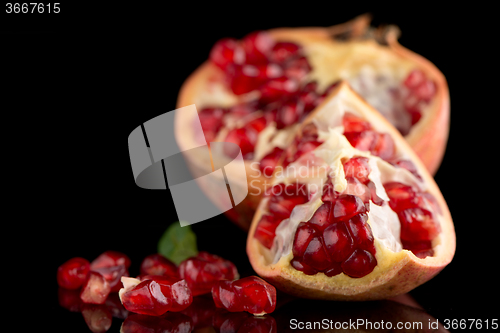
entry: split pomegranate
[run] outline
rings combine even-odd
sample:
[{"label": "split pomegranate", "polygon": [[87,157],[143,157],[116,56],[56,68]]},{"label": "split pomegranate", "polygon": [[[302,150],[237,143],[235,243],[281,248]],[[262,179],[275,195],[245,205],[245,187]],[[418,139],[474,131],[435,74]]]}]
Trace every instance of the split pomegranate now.
[{"label": "split pomegranate", "polygon": [[233,263],[218,256],[207,252],[200,251],[197,256],[187,259],[180,264],[178,270],[180,277],[186,281],[194,296],[210,293],[213,286],[218,280],[232,280],[237,279],[239,275],[236,267]]},{"label": "split pomegranate", "polygon": [[59,286],[66,289],[76,289],[80,288],[87,278],[90,271],[90,263],[85,258],[76,257],[67,261],[60,266],[59,267],[57,273],[57,281]]},{"label": "split pomegranate", "polygon": [[[361,300],[386,298],[407,292],[431,278],[451,261],[455,250],[455,235],[452,220],[445,201],[433,179],[397,130],[361,98],[345,83],[341,83],[331,93],[301,124],[290,145],[284,150],[283,169],[275,173],[272,181],[273,187],[267,191],[257,210],[248,237],[247,250],[252,266],[256,272],[278,288],[300,297],[349,300]],[[316,143],[301,151],[304,142]],[[281,193],[284,188],[289,190],[285,196]]]},{"label": "split pomegranate", "polygon": [[[400,131],[431,173],[435,173],[443,156],[448,135],[449,117],[449,99],[446,81],[441,72],[426,59],[400,46],[397,41],[397,28],[378,29],[370,28],[368,18],[363,16],[345,24],[328,28],[281,29],[253,32],[241,40],[227,38],[217,42],[211,50],[209,60],[190,76],[181,89],[177,104],[178,108],[193,104],[198,108],[203,133],[198,133],[193,126],[194,121],[181,113],[176,115],[175,134],[181,150],[208,142],[223,141],[236,143],[240,148],[247,167],[247,184],[231,184],[235,187],[248,188],[251,194],[227,215],[243,228],[248,229],[250,223],[248,211],[254,212],[268,180],[289,144],[295,127],[323,101],[341,80],[348,81],[352,88],[381,113]],[[346,130],[346,137],[360,149],[369,151],[383,158],[390,158],[379,154],[391,154],[390,137],[382,133],[376,134],[369,128],[352,127]],[[209,171],[212,164],[209,157],[188,156],[190,168]],[[199,184],[218,205],[218,192],[226,194],[226,186],[216,187],[212,184]],[[236,153],[229,148],[225,151],[212,152],[217,160],[229,159]],[[298,149],[312,149],[313,141]]]},{"label": "split pomegranate", "polygon": [[231,312],[239,312],[246,311],[255,315],[261,315],[273,312],[276,306],[276,288],[257,276],[250,276],[239,280],[233,281],[223,280],[216,282],[212,288],[212,296],[216,306],[227,310]]}]

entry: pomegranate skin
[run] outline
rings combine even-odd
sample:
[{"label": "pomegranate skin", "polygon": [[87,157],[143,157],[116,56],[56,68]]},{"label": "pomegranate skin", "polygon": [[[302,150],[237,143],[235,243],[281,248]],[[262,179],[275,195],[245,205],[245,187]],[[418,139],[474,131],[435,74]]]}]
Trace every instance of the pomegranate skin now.
[{"label": "pomegranate skin", "polygon": [[[378,29],[369,27],[370,16],[364,15],[346,23],[326,28],[309,27],[305,28],[281,28],[269,30],[269,34],[278,42],[290,42],[300,44],[306,51],[311,44],[338,45],[352,43],[353,47],[347,54],[356,53],[358,46],[361,47],[358,54],[378,54],[381,58],[388,57],[394,58],[396,62],[406,63],[402,68],[411,64],[411,68],[418,68],[424,72],[427,78],[436,84],[436,94],[417,123],[413,126],[405,138],[415,152],[432,175],[436,173],[442,160],[448,139],[450,110],[449,92],[446,80],[444,76],[435,65],[423,57],[401,46],[397,41],[399,30],[393,26]],[[226,108],[244,99],[246,95],[236,96],[232,94],[225,94],[223,98],[217,99],[213,96],[219,96],[220,90],[214,86],[212,82],[224,82],[224,72],[211,62],[207,61],[200,66],[185,82],[181,88],[177,102],[177,109],[194,103],[200,109],[207,104],[220,104]],[[245,231],[249,229],[251,218],[256,209],[269,178],[263,177],[258,167],[251,167],[251,161],[246,161],[247,184],[232,184],[233,187],[248,188],[250,194],[241,203],[226,213],[228,217]],[[180,147],[192,145],[186,143],[196,136],[190,128],[191,124],[191,119],[183,119],[182,115],[176,115],[175,125],[176,137]],[[188,166],[194,174],[202,175],[207,173],[207,166],[211,165],[210,160],[197,157],[189,161]],[[201,189],[207,193],[222,193],[214,196],[215,198],[224,196],[227,190],[224,186],[216,187],[212,184],[200,184]],[[351,36],[340,43],[334,38]],[[373,37],[366,39],[362,38],[368,35]],[[322,72],[329,72],[326,68]],[[216,206],[221,204],[215,201]],[[207,100],[207,94],[211,97]]]},{"label": "pomegranate skin", "polygon": [[375,127],[381,128],[393,138],[396,144],[410,159],[414,164],[417,171],[422,177],[428,192],[434,196],[441,210],[442,220],[439,244],[434,245],[434,255],[421,259],[408,249],[394,252],[385,247],[376,237],[374,241],[376,252],[377,265],[371,273],[360,278],[352,278],[344,274],[329,277],[322,273],[307,275],[293,268],[290,263],[293,258],[293,253],[286,254],[273,264],[270,250],[263,246],[254,236],[255,231],[267,205],[267,198],[260,203],[250,229],[247,241],[247,252],[251,265],[258,274],[277,288],[289,294],[304,298],[352,301],[359,301],[385,299],[406,293],[432,278],[442,270],[453,258],[456,246],[455,232],[451,216],[446,203],[434,180],[420,160],[395,128],[390,125],[387,121],[343,82],[308,118],[304,120],[303,127],[314,118],[316,112],[324,111],[331,100],[333,105],[344,98]]}]

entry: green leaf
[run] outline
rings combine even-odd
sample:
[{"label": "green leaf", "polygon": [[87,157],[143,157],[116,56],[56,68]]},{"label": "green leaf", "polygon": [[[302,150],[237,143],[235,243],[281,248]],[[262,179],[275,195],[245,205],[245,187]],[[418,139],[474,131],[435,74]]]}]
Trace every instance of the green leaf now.
[{"label": "green leaf", "polygon": [[161,237],[158,243],[158,253],[159,253],[178,265],[184,260],[198,254],[197,245],[196,236],[189,225],[182,227],[181,228],[180,223],[172,223],[167,229]]}]

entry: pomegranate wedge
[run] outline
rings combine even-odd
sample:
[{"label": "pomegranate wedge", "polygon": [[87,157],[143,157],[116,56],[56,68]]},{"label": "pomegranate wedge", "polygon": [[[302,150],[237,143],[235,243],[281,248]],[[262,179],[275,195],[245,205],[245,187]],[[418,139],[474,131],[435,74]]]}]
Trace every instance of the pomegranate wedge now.
[{"label": "pomegranate wedge", "polygon": [[[239,146],[246,163],[247,184],[231,183],[234,190],[248,187],[250,194],[245,200],[226,214],[246,231],[268,181],[288,144],[295,127],[319,105],[341,80],[346,80],[363,98],[380,112],[400,131],[431,173],[435,173],[440,164],[448,137],[449,117],[449,96],[447,84],[443,75],[431,62],[397,44],[397,27],[370,28],[368,16],[362,16],[350,22],[327,28],[286,28],[252,33],[240,40],[226,38],[216,43],[210,53],[209,60],[198,68],[182,86],[177,103],[178,108],[196,104],[203,131],[197,130],[189,116],[178,113],[175,120],[176,138],[181,150],[210,142],[233,142]],[[210,157],[198,155],[188,156],[191,170],[206,170],[205,174],[212,171]],[[361,145],[372,143],[374,132],[350,133],[351,139]],[[221,199],[227,187],[202,184],[201,189]],[[230,161],[234,153],[233,149],[212,152],[212,159]],[[373,149],[385,151],[383,138]],[[308,142],[301,149],[310,149],[316,143]]]},{"label": "pomegranate wedge", "polygon": [[[257,273],[283,291],[300,297],[325,299],[354,300],[382,299],[405,293],[432,278],[452,260],[455,250],[455,233],[450,213],[438,187],[422,163],[397,130],[352,90],[347,83],[341,83],[322,104],[305,119],[284,154],[283,169],[274,173],[273,185],[259,205],[248,236],[247,251],[252,266]],[[311,149],[300,152],[302,143],[312,141],[319,143]]]}]

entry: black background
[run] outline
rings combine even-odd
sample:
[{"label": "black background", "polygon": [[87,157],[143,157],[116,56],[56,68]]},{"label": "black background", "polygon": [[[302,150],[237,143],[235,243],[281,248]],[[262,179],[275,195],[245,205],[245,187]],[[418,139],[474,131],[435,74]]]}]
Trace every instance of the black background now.
[{"label": "black background", "polygon": [[[496,39],[487,8],[435,8],[424,4],[400,5],[380,4],[296,3],[281,2],[275,5],[252,3],[217,5],[208,2],[202,5],[186,2],[182,7],[146,4],[107,6],[63,3],[59,14],[2,14],[2,84],[4,191],[8,198],[4,200],[4,256],[9,278],[28,278],[22,289],[30,301],[29,313],[42,315],[42,320],[22,324],[18,331],[31,330],[38,326],[49,327],[55,332],[88,330],[80,315],[68,312],[58,305],[55,274],[58,266],[71,257],[82,256],[91,260],[104,251],[112,249],[124,252],[132,258],[131,275],[136,274],[143,256],[156,252],[156,244],[161,234],[177,217],[168,191],[142,190],[135,185],[130,166],[127,143],[128,134],[143,122],[175,108],[179,88],[188,75],[207,58],[211,46],[222,37],[240,38],[251,31],[284,26],[327,26],[343,22],[368,11],[374,15],[373,24],[391,23],[402,29],[401,44],[431,60],[447,77],[451,98],[451,131],[444,160],[435,178],[447,201],[454,220],[457,236],[457,250],[454,260],[434,279],[412,291],[411,295],[433,316],[441,320],[471,318],[493,319],[498,316],[498,268],[497,145],[498,62],[495,49]],[[198,237],[198,248],[219,254],[235,262],[243,274],[252,272],[245,254],[245,234],[222,216],[192,226]],[[119,331],[116,319],[110,331]]]}]

